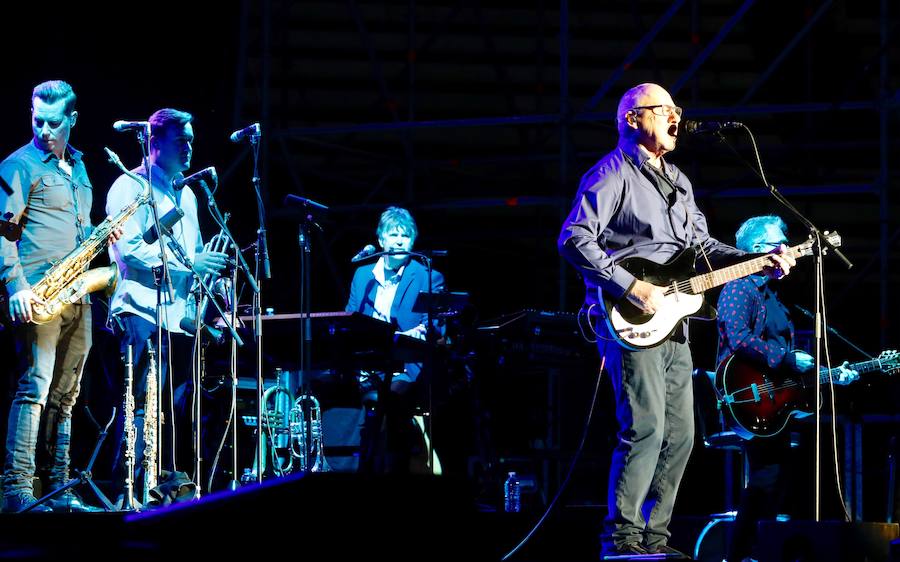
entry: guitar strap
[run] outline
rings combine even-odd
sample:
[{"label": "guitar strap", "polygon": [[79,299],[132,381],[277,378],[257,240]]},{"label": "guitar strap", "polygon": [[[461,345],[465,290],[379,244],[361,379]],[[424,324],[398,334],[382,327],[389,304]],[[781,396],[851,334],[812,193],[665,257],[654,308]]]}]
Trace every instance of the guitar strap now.
[{"label": "guitar strap", "polygon": [[[677,193],[682,190],[671,181],[663,171],[657,169],[651,165],[644,164],[641,169],[646,170],[645,175],[654,185],[668,203],[669,211],[669,219],[672,220],[671,209],[678,200]],[[685,226],[689,227],[690,238],[684,241],[686,246],[690,246],[696,230],[696,226],[691,215],[685,206],[686,222]],[[709,271],[713,269],[705,249],[702,244],[697,244],[696,246],[702,256]]]}]

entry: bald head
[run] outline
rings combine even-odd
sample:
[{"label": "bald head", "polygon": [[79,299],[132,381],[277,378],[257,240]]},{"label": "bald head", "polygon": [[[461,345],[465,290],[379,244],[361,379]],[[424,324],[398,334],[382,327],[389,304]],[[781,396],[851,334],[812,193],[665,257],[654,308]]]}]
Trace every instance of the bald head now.
[{"label": "bald head", "polygon": [[618,106],[616,117],[620,146],[641,146],[651,154],[651,164],[658,165],[660,156],[675,149],[679,123],[681,119],[681,109],[676,106],[670,94],[661,86],[651,83],[642,83],[628,90],[621,99]]},{"label": "bald head", "polygon": [[616,117],[617,128],[620,135],[627,132],[628,126],[627,114],[630,109],[636,107],[661,104],[674,105],[670,94],[662,87],[654,83],[644,83],[635,86],[628,90],[621,98],[617,108]]}]

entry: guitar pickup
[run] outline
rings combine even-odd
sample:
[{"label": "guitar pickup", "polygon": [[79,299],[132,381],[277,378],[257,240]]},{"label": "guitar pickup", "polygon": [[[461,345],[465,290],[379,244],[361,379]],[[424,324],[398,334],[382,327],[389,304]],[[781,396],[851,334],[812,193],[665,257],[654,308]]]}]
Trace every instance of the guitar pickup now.
[{"label": "guitar pickup", "polygon": [[670,292],[674,295],[676,303],[680,301],[680,291],[679,291],[677,286],[677,282],[673,282],[670,287]]}]

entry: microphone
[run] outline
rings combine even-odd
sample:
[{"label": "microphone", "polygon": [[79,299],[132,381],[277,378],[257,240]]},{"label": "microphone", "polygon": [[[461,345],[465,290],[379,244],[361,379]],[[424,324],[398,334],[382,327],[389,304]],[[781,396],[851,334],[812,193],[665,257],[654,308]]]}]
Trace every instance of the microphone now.
[{"label": "microphone", "polygon": [[193,185],[202,181],[209,181],[215,186],[218,182],[216,171],[214,167],[208,167],[186,177],[176,177],[173,181],[173,187],[177,190],[181,189],[186,185]]},{"label": "microphone", "polygon": [[117,120],[113,125],[114,129],[119,132],[124,132],[132,130],[139,130],[146,131],[149,127],[149,122],[145,121],[129,121]]},{"label": "microphone", "polygon": [[[223,331],[204,322],[201,325],[201,331],[211,338],[218,346],[223,343],[225,339],[225,335]],[[180,320],[179,327],[186,333],[191,336],[196,335],[197,329],[194,318],[185,317]]]},{"label": "microphone", "polygon": [[358,253],[351,259],[351,264],[362,260],[376,253],[376,249],[374,245],[368,244]]},{"label": "microphone", "polygon": [[[159,220],[160,228],[164,234],[169,234],[172,228],[184,215],[184,211],[177,207],[174,207]],[[154,243],[159,237],[154,224],[143,234],[143,239],[145,243],[150,244]]]},{"label": "microphone", "polygon": [[242,129],[233,132],[230,137],[230,141],[236,143],[248,137],[257,137],[261,136],[261,128],[259,123],[254,123]]},{"label": "microphone", "polygon": [[685,120],[680,125],[682,130],[688,134],[705,134],[716,133],[725,130],[741,128],[745,125],[739,122],[696,121],[690,120]]}]

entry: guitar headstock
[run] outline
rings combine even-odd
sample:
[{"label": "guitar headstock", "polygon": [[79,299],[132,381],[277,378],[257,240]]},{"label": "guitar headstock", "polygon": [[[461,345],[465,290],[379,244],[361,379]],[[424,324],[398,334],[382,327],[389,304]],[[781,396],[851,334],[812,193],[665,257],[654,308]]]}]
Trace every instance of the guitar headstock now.
[{"label": "guitar headstock", "polygon": [[881,370],[886,374],[893,375],[900,369],[900,353],[896,350],[884,350],[877,358]]},{"label": "guitar headstock", "polygon": [[[792,248],[793,251],[796,257],[812,255],[815,242],[815,239],[810,236],[810,239]],[[824,237],[828,244],[823,250],[823,252],[827,252],[828,247],[832,247],[836,248],[840,247],[842,243],[842,239],[839,233],[824,231]]]}]

